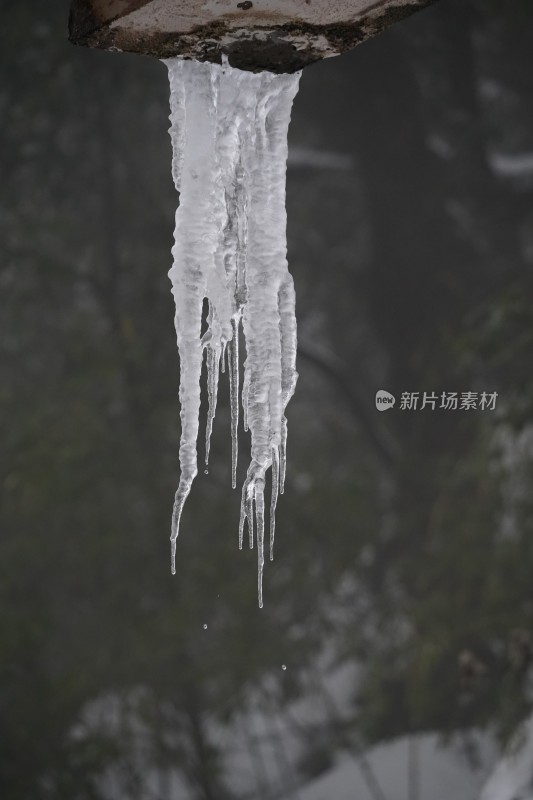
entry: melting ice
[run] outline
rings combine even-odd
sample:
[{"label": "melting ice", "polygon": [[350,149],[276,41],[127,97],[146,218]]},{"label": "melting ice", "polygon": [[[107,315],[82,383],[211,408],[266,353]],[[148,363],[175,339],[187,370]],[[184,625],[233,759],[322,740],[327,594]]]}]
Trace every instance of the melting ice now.
[{"label": "melting ice", "polygon": [[[204,350],[206,354],[208,401],[205,450],[206,465],[217,400],[219,373],[229,370],[232,454],[232,486],[236,486],[239,408],[242,402],[244,428],[251,434],[251,458],[242,492],[239,531],[239,548],[247,525],[250,548],[257,541],[259,603],[262,607],[262,577],[264,561],[265,517],[264,488],[269,468],[272,482],[269,522],[270,559],[273,555],[276,501],[284,486],[287,428],[284,410],[296,387],[296,328],[294,287],[287,265],[285,193],[288,127],[293,99],[297,91],[300,73],[277,75],[268,72],[252,73],[220,65],[173,59],[167,61],[170,84],[172,173],[180,201],[176,216],[173,265],[169,273],[176,306],[175,323],[180,360],[181,439],[179,454],[181,474],[174,504],[171,539],[172,572],[175,572],[176,543],[183,507],[197,472],[197,442],[199,426],[200,384]],[[243,387],[239,386],[239,332],[242,326],[246,348]],[[208,302],[207,331],[201,336],[204,299]]]}]

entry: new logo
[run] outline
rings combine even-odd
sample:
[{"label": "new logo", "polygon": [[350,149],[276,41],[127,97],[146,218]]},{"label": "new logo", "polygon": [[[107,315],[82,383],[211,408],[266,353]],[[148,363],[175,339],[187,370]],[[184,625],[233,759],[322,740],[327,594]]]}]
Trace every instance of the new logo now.
[{"label": "new logo", "polygon": [[380,411],[384,411],[389,409],[393,407],[396,401],[394,396],[388,392],[384,390],[377,390],[375,397],[375,402],[376,408]]}]

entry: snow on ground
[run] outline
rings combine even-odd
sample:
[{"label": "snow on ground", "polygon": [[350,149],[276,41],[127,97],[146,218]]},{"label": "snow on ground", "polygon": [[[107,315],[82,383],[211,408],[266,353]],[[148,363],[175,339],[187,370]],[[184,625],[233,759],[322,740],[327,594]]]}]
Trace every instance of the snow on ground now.
[{"label": "snow on ground", "polygon": [[[335,767],[322,776],[302,788],[288,800],[379,800],[407,800],[414,795],[409,793],[409,767],[413,742],[407,736],[388,743],[376,746],[365,754],[381,791],[380,795],[372,792],[359,765],[354,758],[344,753]],[[482,741],[480,765],[476,770],[460,752],[458,748],[441,746],[435,733],[416,737],[415,742],[418,779],[418,792],[415,796],[421,800],[473,800],[477,798],[489,764],[492,760],[494,749],[487,740]],[[505,800],[495,795],[481,800]]]},{"label": "snow on ground", "polygon": [[531,178],[533,175],[533,152],[512,153],[493,152],[489,154],[489,162],[493,170],[500,176],[506,178]]},{"label": "snow on ground", "polygon": [[509,750],[497,763],[495,768],[484,786],[480,796],[480,800],[533,800],[533,714],[511,743]]},{"label": "snow on ground", "polygon": [[312,169],[318,169],[348,171],[353,171],[355,166],[354,158],[349,154],[345,153],[334,152],[313,148],[295,146],[289,151],[288,160],[288,164],[289,168],[298,167],[304,167]]}]

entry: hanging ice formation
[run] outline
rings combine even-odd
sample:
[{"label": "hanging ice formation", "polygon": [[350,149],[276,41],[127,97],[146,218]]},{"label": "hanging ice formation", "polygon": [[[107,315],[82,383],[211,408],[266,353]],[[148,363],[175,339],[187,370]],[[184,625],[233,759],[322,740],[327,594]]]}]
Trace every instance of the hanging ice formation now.
[{"label": "hanging ice formation", "polygon": [[[297,378],[295,301],[293,283],[287,267],[285,194],[288,124],[300,74],[252,73],[209,63],[172,59],[166,62],[169,69],[173,179],[180,198],[176,219],[173,265],[169,273],[176,306],[175,323],[180,360],[181,439],[179,454],[181,474],[174,505],[171,538],[171,563],[175,573],[176,544],[183,507],[197,472],[197,440],[199,427],[200,383],[204,349],[206,353],[208,400],[205,451],[206,465],[217,399],[219,371],[229,370],[232,454],[232,486],[236,486],[239,402],[242,398],[244,429],[251,433],[251,461],[242,490],[238,547],[242,548],[245,523],[251,548],[257,541],[259,606],[262,607],[265,519],[264,489],[267,471],[271,471],[272,486],[269,523],[270,559],[273,555],[276,501],[284,486],[287,428],[284,410],[294,391]],[[239,386],[239,331],[242,324],[246,346],[242,395]],[[201,335],[204,298],[208,303],[207,331]]]}]

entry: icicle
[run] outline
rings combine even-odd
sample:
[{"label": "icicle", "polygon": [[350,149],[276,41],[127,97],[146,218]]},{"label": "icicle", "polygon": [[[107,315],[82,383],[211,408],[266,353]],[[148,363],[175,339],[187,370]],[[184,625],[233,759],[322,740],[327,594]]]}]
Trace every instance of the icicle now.
[{"label": "icicle", "polygon": [[239,549],[242,549],[245,523],[248,525],[249,543],[250,549],[253,549],[254,535],[254,505],[256,481],[258,477],[258,465],[253,463],[249,466],[247,477],[243,485],[242,492],[241,506],[239,528]]},{"label": "icicle", "polygon": [[235,314],[232,320],[232,328],[233,332],[232,341],[230,342],[228,371],[230,384],[230,402],[231,424],[232,456],[232,488],[236,489],[237,473],[238,449],[238,431],[239,409],[239,324],[240,316]]},{"label": "icicle", "polygon": [[255,485],[255,502],[257,526],[257,543],[258,565],[258,597],[259,607],[263,608],[263,587],[262,587],[264,563],[264,480],[258,479]]},{"label": "icicle", "polygon": [[269,520],[270,524],[270,560],[273,561],[273,555],[275,532],[275,514],[279,489],[279,452],[278,447],[272,447],[272,467],[271,471],[272,475],[271,500],[270,505],[270,516]]},{"label": "icicle", "polygon": [[279,493],[284,494],[284,488],[286,469],[286,453],[287,431],[287,422],[285,417],[283,417],[282,422],[280,453],[280,462]]},{"label": "icicle", "polygon": [[[171,129],[173,141],[173,171],[175,183],[181,194],[181,202],[176,215],[175,243],[173,249],[174,265],[169,273],[176,307],[175,323],[180,360],[181,441],[179,454],[181,473],[173,511],[171,541],[171,570],[175,574],[175,561],[176,543],[183,506],[197,472],[197,458],[196,445],[198,430],[198,412],[200,401],[200,379],[203,349],[200,340],[203,299],[206,293],[206,277],[216,245],[216,234],[206,222],[213,214],[214,194],[202,190],[215,168],[216,161],[212,146],[215,129],[213,88],[208,73],[198,75],[195,97],[189,82],[182,83],[179,69],[170,72],[171,94],[180,99],[171,104]],[[187,129],[183,128],[183,108],[187,106]],[[198,134],[194,141],[188,132],[193,130]]]},{"label": "icicle", "polygon": [[249,548],[253,550],[254,540],[254,510],[255,488],[255,482],[250,482],[245,490],[246,499],[245,500],[245,515],[248,523],[249,543]]},{"label": "icicle", "polygon": [[[180,412],[182,427],[179,457],[181,473],[174,505],[171,539],[172,572],[175,568],[176,543],[183,507],[197,472],[197,438],[203,349],[207,350],[207,383],[209,406],[207,415],[205,456],[207,465],[216,406],[220,371],[224,372],[227,352],[230,394],[232,455],[232,486],[236,487],[239,405],[239,327],[242,319],[246,350],[241,398],[244,427],[251,435],[251,461],[243,487],[239,526],[239,545],[242,549],[245,523],[252,548],[256,529],[258,556],[258,598],[261,607],[265,520],[264,503],[265,472],[272,468],[272,492],[270,506],[270,558],[273,554],[277,494],[283,492],[286,464],[286,422],[284,411],[296,385],[296,328],[293,285],[286,262],[286,239],[285,182],[288,127],[292,102],[298,87],[299,75],[255,74],[217,65],[174,59],[167,61],[171,91],[172,173],[180,198],[175,227],[174,262],[169,274],[176,305],[175,325],[180,358]],[[208,330],[201,339],[203,299],[209,300]]]},{"label": "icicle", "polygon": [[242,392],[243,419],[243,427],[245,432],[248,432],[249,429],[248,424],[248,408],[249,386],[249,375],[245,364],[245,373]]},{"label": "icicle", "polygon": [[208,398],[208,413],[206,427],[205,460],[205,464],[208,465],[210,448],[210,441],[216,410],[218,390],[218,382],[220,366],[220,348],[208,346],[207,359],[207,376]]},{"label": "icicle", "polygon": [[[241,551],[243,547],[244,527],[246,519],[246,505],[244,495],[241,503],[239,524],[239,528],[238,545]],[[243,496],[244,494],[244,486],[243,488]]]}]

